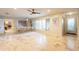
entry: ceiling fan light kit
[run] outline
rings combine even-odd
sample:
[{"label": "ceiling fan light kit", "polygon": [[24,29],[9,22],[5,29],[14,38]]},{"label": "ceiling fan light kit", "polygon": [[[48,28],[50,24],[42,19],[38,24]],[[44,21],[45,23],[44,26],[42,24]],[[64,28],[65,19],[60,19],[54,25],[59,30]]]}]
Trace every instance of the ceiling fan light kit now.
[{"label": "ceiling fan light kit", "polygon": [[40,14],[39,12],[34,9],[30,9],[32,10],[26,10],[32,13],[29,15]]}]

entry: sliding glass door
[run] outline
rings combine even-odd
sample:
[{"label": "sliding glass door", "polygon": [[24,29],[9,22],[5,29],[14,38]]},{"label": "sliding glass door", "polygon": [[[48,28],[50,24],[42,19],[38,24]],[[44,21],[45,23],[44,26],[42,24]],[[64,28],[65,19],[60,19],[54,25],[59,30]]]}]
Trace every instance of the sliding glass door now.
[{"label": "sliding glass door", "polygon": [[32,26],[34,29],[43,30],[48,30],[49,26],[49,20],[36,20],[32,21]]},{"label": "sliding glass door", "polygon": [[76,20],[74,17],[72,18],[67,18],[67,33],[71,33],[76,34],[77,29]]}]

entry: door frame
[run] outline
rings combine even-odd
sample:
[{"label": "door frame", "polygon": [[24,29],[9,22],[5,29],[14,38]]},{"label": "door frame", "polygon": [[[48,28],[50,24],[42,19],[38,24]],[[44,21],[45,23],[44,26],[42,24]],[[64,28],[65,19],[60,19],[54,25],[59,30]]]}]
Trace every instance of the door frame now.
[{"label": "door frame", "polygon": [[62,28],[63,32],[63,35],[66,35],[67,33],[67,19],[70,18],[75,18],[75,24],[76,28],[74,29],[76,29],[75,33],[71,33],[69,34],[73,34],[77,35],[77,16],[75,15],[70,15],[63,18],[63,25],[62,23],[63,27],[63,30]]},{"label": "door frame", "polygon": [[[68,17],[66,20],[66,33],[69,34],[76,34],[77,32],[77,21],[76,17]],[[75,27],[75,28],[74,32],[70,31],[68,31],[68,25],[67,27],[68,23],[68,19],[70,18],[74,18],[75,25],[74,23]]]}]

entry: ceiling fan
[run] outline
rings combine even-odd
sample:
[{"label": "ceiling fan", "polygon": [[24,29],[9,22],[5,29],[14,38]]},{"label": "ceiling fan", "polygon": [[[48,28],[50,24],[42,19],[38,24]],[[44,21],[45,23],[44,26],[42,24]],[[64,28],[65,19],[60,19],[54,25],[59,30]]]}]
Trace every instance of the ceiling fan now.
[{"label": "ceiling fan", "polygon": [[33,14],[41,14],[34,9],[30,9],[32,10],[27,10],[27,11],[31,12],[31,16]]}]

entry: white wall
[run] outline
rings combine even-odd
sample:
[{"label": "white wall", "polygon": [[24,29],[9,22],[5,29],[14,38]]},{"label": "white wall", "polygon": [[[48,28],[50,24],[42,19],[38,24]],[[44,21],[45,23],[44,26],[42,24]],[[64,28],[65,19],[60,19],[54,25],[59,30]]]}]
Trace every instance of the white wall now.
[{"label": "white wall", "polygon": [[77,34],[79,37],[79,14],[77,17]]},{"label": "white wall", "polygon": [[[50,18],[50,20],[49,29],[47,30],[42,30],[44,29],[38,31],[47,32],[44,34],[48,34],[54,36],[62,36],[62,15],[53,15],[55,16],[52,15],[50,16],[42,17],[34,19],[32,20],[44,20],[48,18]],[[56,22],[57,20],[57,24],[54,24],[54,19],[57,18]]]},{"label": "white wall", "polygon": [[[50,26],[49,30],[45,31],[46,30],[39,30],[43,32],[44,32],[44,31],[50,35],[55,36],[62,36],[63,28],[62,24],[63,16],[66,14],[56,14],[58,15],[54,15],[42,17],[34,19],[32,20],[43,20],[47,18],[50,18]],[[70,16],[72,17],[76,17],[77,23],[77,34],[79,37],[79,14],[74,14]],[[58,18],[57,22],[58,20],[58,24],[55,26],[54,22],[54,18],[58,17],[56,18]]]}]

